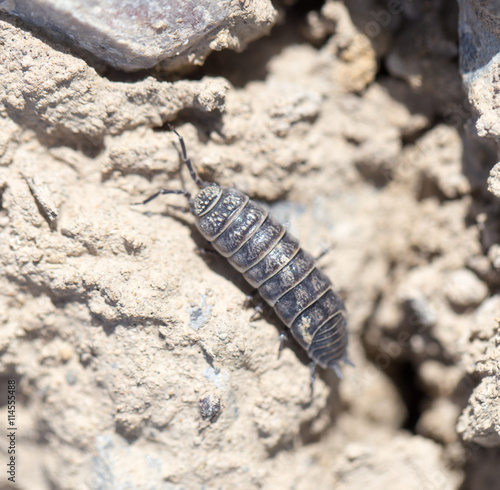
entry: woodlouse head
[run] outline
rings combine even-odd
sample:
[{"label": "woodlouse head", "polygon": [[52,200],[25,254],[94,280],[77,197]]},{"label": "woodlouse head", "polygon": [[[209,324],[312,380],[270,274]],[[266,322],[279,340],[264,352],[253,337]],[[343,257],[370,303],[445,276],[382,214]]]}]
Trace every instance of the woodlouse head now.
[{"label": "woodlouse head", "polygon": [[203,215],[207,213],[215,204],[218,200],[222,192],[222,190],[220,186],[214,183],[212,183],[206,187],[202,188],[195,197],[190,203],[190,207],[192,214],[198,217]]}]

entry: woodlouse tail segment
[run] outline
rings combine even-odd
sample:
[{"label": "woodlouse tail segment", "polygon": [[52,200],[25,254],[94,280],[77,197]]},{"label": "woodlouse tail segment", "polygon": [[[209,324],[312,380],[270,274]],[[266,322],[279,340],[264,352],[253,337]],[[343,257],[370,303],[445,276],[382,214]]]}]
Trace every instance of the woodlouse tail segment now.
[{"label": "woodlouse tail segment", "polygon": [[183,138],[176,130],[171,124],[168,124],[168,128],[178,137],[180,145],[181,145],[182,155],[185,163],[189,171],[191,177],[196,184],[199,188],[203,188],[211,184],[203,180],[199,177],[194,168],[190,159],[187,154],[187,150]]},{"label": "woodlouse tail segment", "polygon": [[344,362],[344,363],[352,367],[356,367],[356,366],[350,359],[347,355],[341,360]]},{"label": "woodlouse tail segment", "polygon": [[[343,377],[341,370],[337,363],[335,363],[330,366],[333,370],[339,379],[342,379]],[[347,355],[344,356],[344,357],[340,359],[343,362],[348,365],[352,367],[356,367],[354,363],[351,361]]]},{"label": "woodlouse tail segment", "polygon": [[338,364],[335,363],[330,366],[333,370],[339,379],[342,379],[343,377],[342,373],[338,365]]}]

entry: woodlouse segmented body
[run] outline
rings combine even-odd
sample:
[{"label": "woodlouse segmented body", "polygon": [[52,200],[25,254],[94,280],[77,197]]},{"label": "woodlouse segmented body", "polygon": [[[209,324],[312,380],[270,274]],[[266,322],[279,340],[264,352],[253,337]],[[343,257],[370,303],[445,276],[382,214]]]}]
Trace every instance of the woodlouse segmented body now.
[{"label": "woodlouse segmented body", "polygon": [[171,128],[179,138],[185,162],[193,179],[201,189],[193,199],[187,191],[163,189],[143,202],[147,203],[161,194],[184,194],[188,199],[198,230],[237,271],[241,272],[249,284],[257,289],[262,298],[271,306],[299,343],[307,352],[314,364],[332,368],[340,375],[338,361],[349,362],[346,351],[347,343],[346,314],[343,301],[333,290],[330,280],[315,265],[313,257],[301,249],[297,240],[287,232],[285,227],[273,219],[264,208],[236,189],[202,181],[195,172],[187,155],[183,140],[175,130]]}]

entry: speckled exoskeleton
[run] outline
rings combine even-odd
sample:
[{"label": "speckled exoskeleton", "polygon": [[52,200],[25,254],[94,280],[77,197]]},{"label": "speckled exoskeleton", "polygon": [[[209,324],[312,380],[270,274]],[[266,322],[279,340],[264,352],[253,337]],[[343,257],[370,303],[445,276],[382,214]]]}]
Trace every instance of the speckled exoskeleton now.
[{"label": "speckled exoskeleton", "polygon": [[196,173],[188,156],[183,139],[173,127],[169,126],[179,139],[185,164],[192,178],[200,190],[194,198],[187,190],[162,189],[142,202],[146,204],[162,194],[182,194],[188,199],[190,211],[194,217],[196,226],[205,239],[210,242],[218,253],[225,257],[236,270],[242,273],[246,280],[274,310],[312,360],[312,380],[316,364],[331,368],[340,376],[339,361],[350,363],[346,353],[347,341],[346,316],[344,302],[334,290],[328,277],[318,269],[312,256],[300,248],[298,241],[287,232],[286,228],[271,217],[268,211],[235,188],[222,187],[215,183],[203,181]]}]

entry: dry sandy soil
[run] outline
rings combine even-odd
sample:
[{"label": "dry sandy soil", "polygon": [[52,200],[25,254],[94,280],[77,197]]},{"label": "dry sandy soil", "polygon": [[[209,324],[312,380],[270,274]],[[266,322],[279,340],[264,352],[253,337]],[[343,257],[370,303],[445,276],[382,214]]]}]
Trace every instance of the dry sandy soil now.
[{"label": "dry sandy soil", "polygon": [[[496,161],[495,146],[477,137],[457,64],[457,8],[454,2],[390,16],[386,26],[367,14],[376,4],[327,1],[321,11],[304,2],[279,7],[278,21],[270,35],[251,44],[240,53],[227,51],[211,54],[204,65],[178,78],[158,72],[128,74],[83,57],[66,45],[4,13],[0,14],[0,260],[0,388],[4,405],[8,380],[16,380],[17,484],[11,488],[3,471],[2,489],[327,489],[493,489],[500,482],[499,274],[500,263],[499,200],[486,190],[489,171]],[[167,206],[185,204],[181,196],[164,196],[145,206],[130,206],[163,187],[195,189],[180,159],[178,140],[166,127],[170,121],[184,137],[191,158],[202,178],[237,188],[267,205],[313,255],[330,249],[318,262],[345,298],[349,316],[349,354],[356,367],[342,365],[343,379],[320,369],[311,396],[307,355],[290,339],[278,358],[280,322],[269,310],[254,322],[244,300],[251,290],[221,257],[197,254],[197,247],[207,247],[194,228],[192,217]],[[1,436],[0,461],[5,469],[8,439]],[[0,421],[5,425],[8,411],[2,406]]]}]

